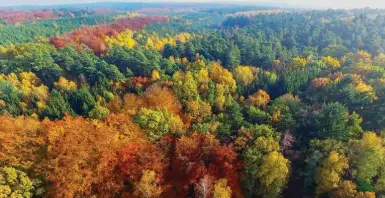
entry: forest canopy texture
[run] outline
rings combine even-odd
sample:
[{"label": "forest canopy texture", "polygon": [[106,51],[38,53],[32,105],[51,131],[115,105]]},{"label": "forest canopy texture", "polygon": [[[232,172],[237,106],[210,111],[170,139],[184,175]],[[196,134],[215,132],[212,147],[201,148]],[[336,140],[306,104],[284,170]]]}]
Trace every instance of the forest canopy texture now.
[{"label": "forest canopy texture", "polygon": [[102,3],[82,8],[59,7],[34,9],[7,9],[0,12],[0,197],[24,198],[41,197],[70,198],[74,197],[195,198],[254,198],[299,197],[364,198],[385,197],[385,9],[328,10],[305,10],[199,4],[180,4]]}]

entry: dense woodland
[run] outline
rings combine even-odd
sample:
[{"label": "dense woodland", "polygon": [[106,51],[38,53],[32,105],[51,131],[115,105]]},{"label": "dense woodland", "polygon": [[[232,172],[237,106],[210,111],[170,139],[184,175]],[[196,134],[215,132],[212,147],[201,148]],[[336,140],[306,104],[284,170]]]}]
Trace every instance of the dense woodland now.
[{"label": "dense woodland", "polygon": [[29,10],[0,10],[1,27],[0,33],[0,197],[24,198],[39,197],[66,197],[211,198],[243,198],[308,197],[363,198],[385,197],[385,10],[367,9],[345,10],[310,10],[211,5],[136,4],[132,3],[107,6],[104,2],[99,8],[95,3],[84,9],[64,7]]}]

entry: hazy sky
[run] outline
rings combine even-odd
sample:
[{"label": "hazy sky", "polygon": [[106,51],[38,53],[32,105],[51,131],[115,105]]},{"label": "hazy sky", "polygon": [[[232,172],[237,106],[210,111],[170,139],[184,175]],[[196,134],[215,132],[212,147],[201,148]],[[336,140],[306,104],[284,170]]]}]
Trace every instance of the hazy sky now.
[{"label": "hazy sky", "polygon": [[[242,2],[253,3],[261,2],[270,3],[283,3],[295,5],[299,5],[317,7],[317,6],[322,7],[346,8],[359,7],[385,8],[385,0],[241,0]],[[0,0],[0,6],[25,5],[37,5],[66,4],[76,3],[101,2],[105,2],[110,1],[119,2],[117,1],[123,2],[128,0]],[[178,2],[228,2],[232,3],[235,2],[239,2],[239,0],[172,0]],[[169,2],[168,0],[146,0],[152,2],[154,1]]]}]

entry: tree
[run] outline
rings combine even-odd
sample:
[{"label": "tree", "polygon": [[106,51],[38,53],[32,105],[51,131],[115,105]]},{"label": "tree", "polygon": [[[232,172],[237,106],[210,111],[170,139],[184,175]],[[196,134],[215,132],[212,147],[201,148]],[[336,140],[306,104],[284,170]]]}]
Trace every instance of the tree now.
[{"label": "tree", "polygon": [[282,191],[282,189],[287,183],[288,178],[290,169],[290,164],[289,160],[285,159],[283,155],[276,151],[274,151],[263,157],[262,161],[263,161],[259,168],[257,176],[259,179],[259,184],[263,186],[259,189],[263,191],[260,193],[266,197],[278,197]]},{"label": "tree", "polygon": [[352,181],[346,180],[344,181],[343,181],[337,189],[333,192],[331,196],[334,198],[353,198],[355,197],[357,193],[356,186]]},{"label": "tree", "polygon": [[298,57],[294,57],[292,60],[291,64],[290,65],[291,68],[294,69],[304,69],[307,63],[307,60],[303,58]]},{"label": "tree", "polygon": [[196,196],[202,198],[208,198],[213,196],[214,186],[214,179],[213,177],[209,175],[206,175],[200,179],[198,183],[196,183],[194,187],[194,191]]},{"label": "tree", "polygon": [[40,166],[41,173],[51,184],[47,195],[51,195],[63,197],[86,196],[102,193],[113,195],[119,192],[122,188],[123,180],[113,175],[118,162],[116,155],[117,146],[122,143],[115,139],[119,133],[116,129],[105,124],[99,121],[91,120],[87,120],[81,117],[66,117],[61,121],[45,121],[43,131],[46,135],[47,141],[47,152]]},{"label": "tree", "polygon": [[39,152],[44,146],[46,144],[42,126],[40,122],[36,119],[24,117],[23,116],[15,118],[6,116],[0,116],[0,160],[1,164],[11,167],[11,166],[23,168],[21,169],[25,170],[29,170],[34,167],[38,164],[41,157]]},{"label": "tree", "polygon": [[316,127],[317,127],[317,132],[316,136],[323,139],[330,138],[339,140],[346,141],[351,137],[355,136],[362,131],[359,126],[358,130],[349,131],[350,127],[349,117],[350,117],[346,107],[338,103],[330,103],[325,106],[320,113],[314,115]]},{"label": "tree", "polygon": [[72,89],[75,89],[77,86],[75,82],[71,81],[66,79],[65,77],[61,76],[58,81],[54,83],[55,89],[59,90],[60,91],[68,92]]},{"label": "tree", "polygon": [[231,44],[226,54],[225,64],[229,69],[233,69],[240,64],[241,60],[240,61],[241,55],[241,53],[239,47],[235,44]]},{"label": "tree", "polygon": [[1,167],[0,170],[0,197],[17,197],[30,198],[34,196],[39,196],[41,192],[44,189],[38,189],[39,187],[39,181],[34,181],[29,178],[26,173],[11,167]]},{"label": "tree", "polygon": [[249,197],[261,196],[266,197],[275,197],[279,196],[285,186],[287,182],[290,170],[290,164],[288,160],[284,158],[282,154],[278,152],[279,150],[279,146],[278,142],[271,137],[267,137],[261,136],[256,139],[253,144],[247,147],[244,154],[245,162],[245,171],[246,175],[245,182],[245,191]]},{"label": "tree", "polygon": [[185,129],[182,121],[179,116],[171,114],[165,110],[158,110],[160,109],[153,110],[142,108],[139,112],[137,116],[135,117],[135,121],[141,128],[145,129],[146,134],[150,141],[157,141],[161,139],[165,135],[169,133],[177,135],[184,133]]},{"label": "tree", "polygon": [[182,112],[182,105],[173,91],[169,88],[160,84],[155,84],[149,87],[148,87],[143,95],[148,107],[154,109],[158,108],[162,108],[166,109],[169,113],[176,115],[180,115]]},{"label": "tree", "polygon": [[333,69],[337,68],[341,66],[339,60],[330,56],[326,56],[328,57],[323,57],[322,60],[322,62],[326,64],[326,66],[327,64],[329,68]]},{"label": "tree", "polygon": [[263,90],[259,90],[253,94],[249,96],[248,101],[250,104],[259,107],[264,108],[270,102],[270,98],[269,94],[265,91]]},{"label": "tree", "polygon": [[227,186],[227,180],[225,179],[219,179],[215,184],[214,189],[213,198],[231,198],[232,191],[231,191],[230,187]]},{"label": "tree", "polygon": [[343,155],[336,153],[338,152],[332,151],[326,159],[325,158],[317,171],[316,180],[315,179],[317,186],[316,191],[316,195],[319,196],[325,193],[329,193],[335,189],[340,185],[342,178],[341,178],[344,173],[345,169],[349,167],[348,163],[348,159]]},{"label": "tree", "polygon": [[96,103],[94,96],[91,94],[90,90],[84,87],[77,90],[72,90],[69,95],[69,102],[72,108],[77,114],[82,115],[88,115],[91,110],[95,107]]},{"label": "tree", "polygon": [[65,96],[63,96],[63,94],[55,90],[53,90],[51,94],[51,97],[47,104],[47,108],[45,109],[45,113],[44,115],[52,119],[62,119],[66,114],[73,115],[74,113],[69,103]]},{"label": "tree", "polygon": [[358,189],[361,191],[373,191],[376,179],[373,178],[378,177],[379,180],[383,179],[379,177],[380,169],[384,164],[383,159],[384,159],[382,141],[376,134],[371,132],[366,132],[368,133],[364,133],[362,138],[360,141],[352,143],[351,153],[351,157],[353,164],[356,169],[356,178],[358,185]]},{"label": "tree", "polygon": [[255,69],[250,66],[237,66],[234,70],[234,76],[237,82],[243,85],[243,86],[247,86],[251,84],[251,83],[254,79],[254,74]]},{"label": "tree", "polygon": [[143,174],[139,182],[136,183],[135,188],[135,194],[141,197],[146,198],[154,198],[159,197],[162,192],[162,188],[157,184],[156,173],[153,171],[147,170],[143,170]]}]

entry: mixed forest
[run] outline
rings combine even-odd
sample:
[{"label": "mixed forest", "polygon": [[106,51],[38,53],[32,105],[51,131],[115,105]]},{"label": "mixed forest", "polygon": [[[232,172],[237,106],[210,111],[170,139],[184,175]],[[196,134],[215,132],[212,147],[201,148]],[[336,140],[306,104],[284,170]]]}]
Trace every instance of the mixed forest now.
[{"label": "mixed forest", "polygon": [[133,3],[111,4],[103,3],[83,7],[22,8],[0,10],[0,197],[22,198],[43,197],[70,198],[74,197],[193,198],[255,198],[300,197],[362,198],[385,197],[385,9],[326,10],[284,9],[263,7],[199,4],[151,4]]}]

